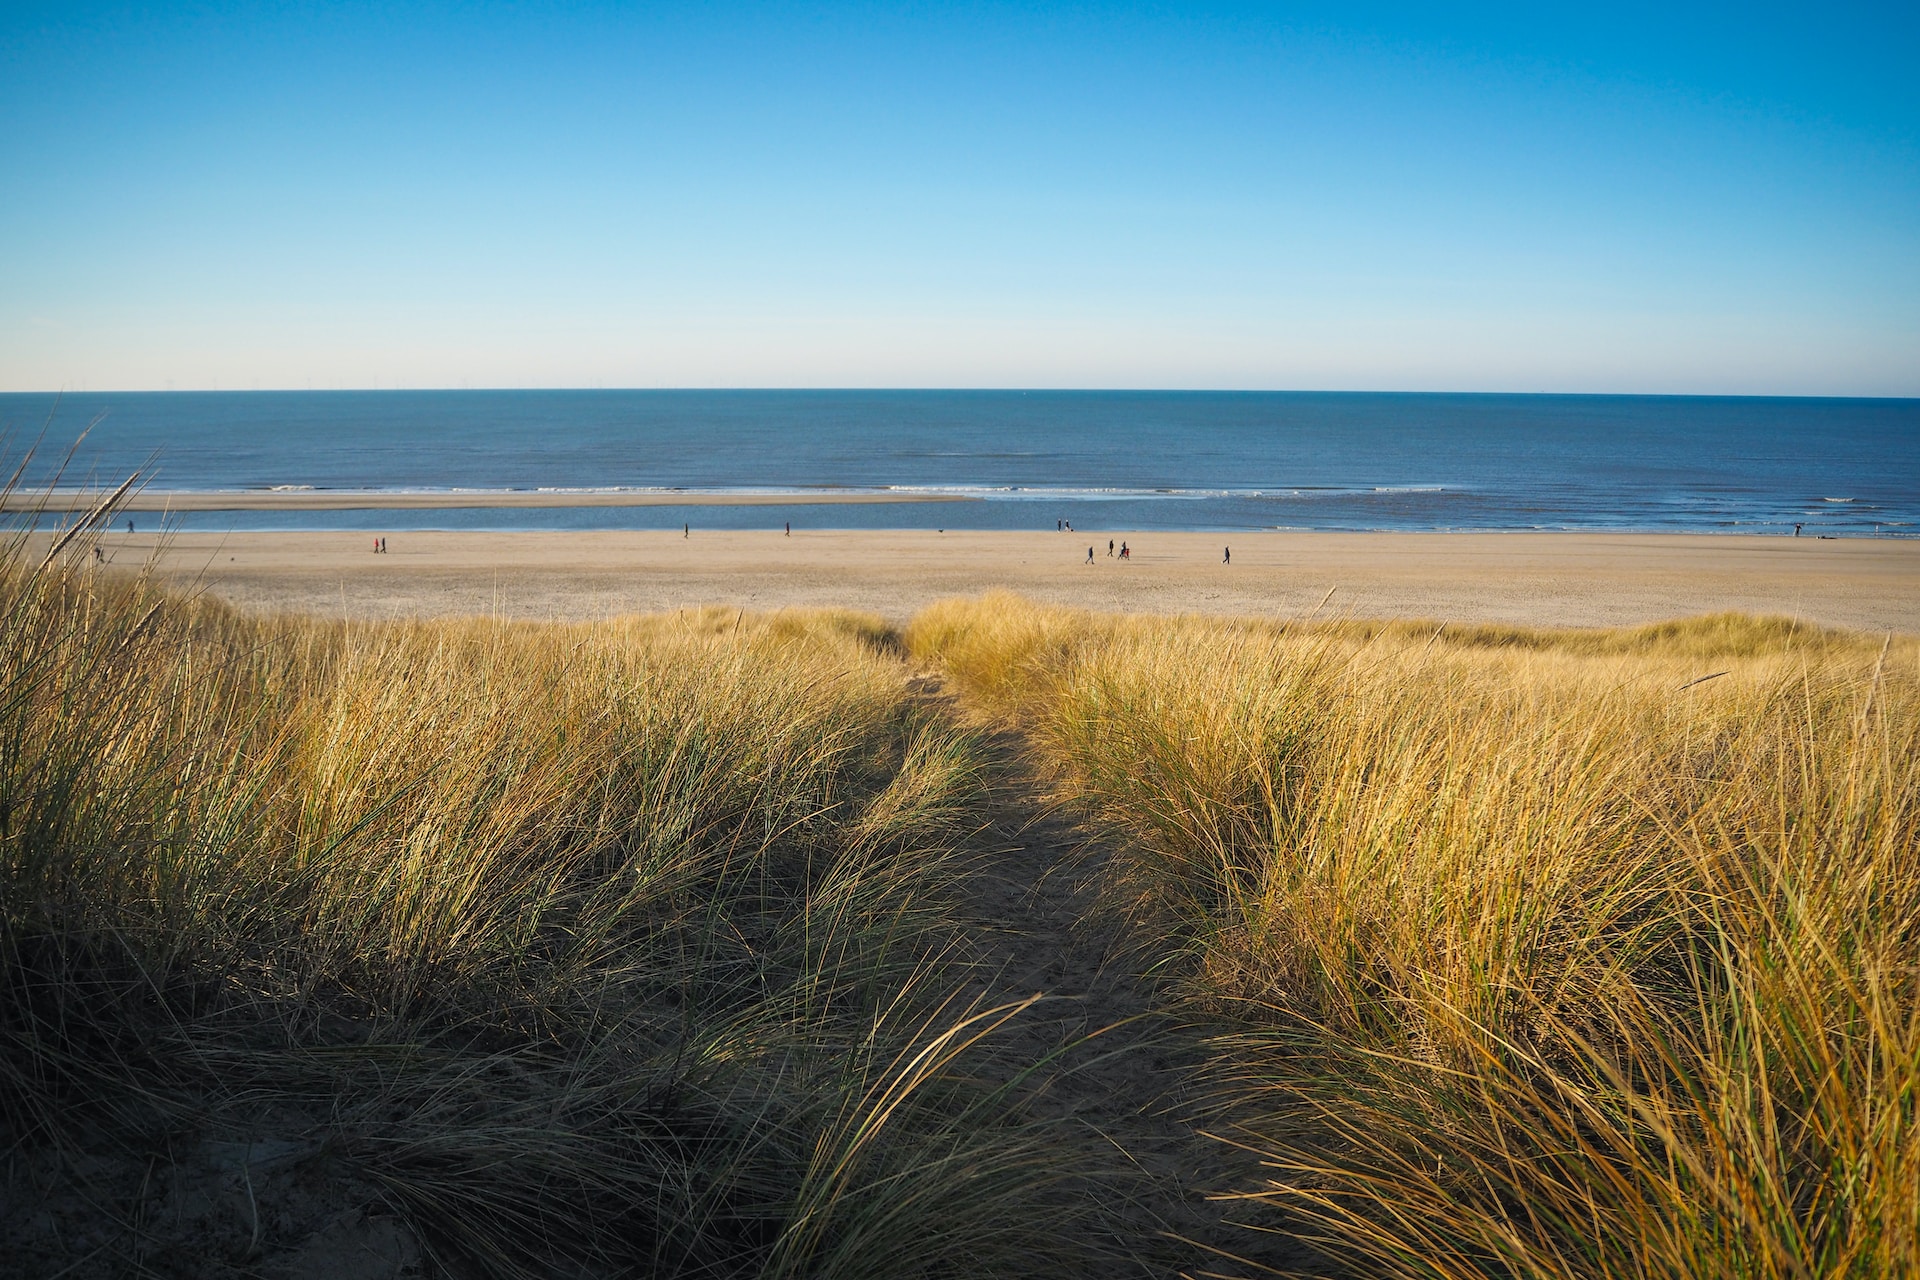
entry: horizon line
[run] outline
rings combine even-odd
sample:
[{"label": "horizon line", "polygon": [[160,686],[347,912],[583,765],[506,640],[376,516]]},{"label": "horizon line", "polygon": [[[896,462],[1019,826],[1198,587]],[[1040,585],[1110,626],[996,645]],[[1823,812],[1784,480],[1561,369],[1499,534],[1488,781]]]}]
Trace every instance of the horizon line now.
[{"label": "horizon line", "polygon": [[1735,392],[1377,389],[1328,387],[1079,387],[883,386],[709,386],[695,385],[656,386],[500,386],[344,387],[173,387],[0,389],[0,396],[176,395],[363,394],[537,394],[541,393],[792,394],[1168,395],[1482,396],[1592,398],[1919,401],[1920,394],[1825,393],[1745,391]]}]

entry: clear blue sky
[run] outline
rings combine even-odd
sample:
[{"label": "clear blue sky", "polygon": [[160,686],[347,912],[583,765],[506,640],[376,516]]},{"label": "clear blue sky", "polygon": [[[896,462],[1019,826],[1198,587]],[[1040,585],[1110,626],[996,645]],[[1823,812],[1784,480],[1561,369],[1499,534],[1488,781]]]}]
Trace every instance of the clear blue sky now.
[{"label": "clear blue sky", "polygon": [[1131,6],[35,5],[0,6],[0,389],[369,386],[1027,386],[1454,389],[1920,395],[1920,4]]}]

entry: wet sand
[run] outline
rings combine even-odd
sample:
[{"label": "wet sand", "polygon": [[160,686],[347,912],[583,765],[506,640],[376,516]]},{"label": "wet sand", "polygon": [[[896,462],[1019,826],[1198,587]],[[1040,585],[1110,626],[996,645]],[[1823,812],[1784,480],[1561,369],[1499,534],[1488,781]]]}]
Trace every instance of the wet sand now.
[{"label": "wet sand", "polygon": [[[1320,608],[1333,614],[1548,625],[1625,625],[1722,610],[1797,616],[1812,622],[1878,631],[1920,632],[1920,541],[1695,535],[1298,533],[1216,534],[883,531],[695,532],[687,538],[677,532],[515,533],[419,532],[388,534],[389,554],[373,555],[371,532],[176,534],[161,547],[151,535],[108,534],[101,544],[118,568],[138,567],[151,556],[162,578],[206,589],[252,611],[292,610],[364,618],[490,614],[519,618],[583,619],[704,604],[735,607],[838,606],[874,612],[898,623],[933,600],[1005,588],[1048,602],[1110,611],[1301,616]],[[1108,536],[1135,548],[1130,563],[1106,555]],[[1221,564],[1223,543],[1233,548],[1232,564]]]}]

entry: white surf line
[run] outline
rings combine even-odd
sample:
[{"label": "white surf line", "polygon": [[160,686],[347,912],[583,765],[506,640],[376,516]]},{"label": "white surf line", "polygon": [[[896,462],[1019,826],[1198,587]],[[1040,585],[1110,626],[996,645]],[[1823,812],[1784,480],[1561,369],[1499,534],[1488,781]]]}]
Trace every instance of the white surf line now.
[{"label": "white surf line", "polygon": [[[843,505],[979,501],[970,495],[864,490],[811,490],[784,492],[711,490],[521,490],[417,491],[281,489],[240,490],[147,490],[120,501],[118,509],[139,512],[374,510],[486,508],[548,509],[594,507]],[[59,489],[51,491],[10,493],[0,500],[0,511],[12,512],[89,510],[105,494],[104,490]]]}]

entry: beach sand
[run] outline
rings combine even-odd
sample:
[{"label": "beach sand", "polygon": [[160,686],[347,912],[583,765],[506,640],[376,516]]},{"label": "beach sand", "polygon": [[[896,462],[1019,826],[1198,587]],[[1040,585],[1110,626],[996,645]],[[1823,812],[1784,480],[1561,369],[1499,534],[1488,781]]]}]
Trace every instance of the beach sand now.
[{"label": "beach sand", "polygon": [[[1299,617],[1308,614],[1585,626],[1633,624],[1723,610],[1795,616],[1819,623],[1879,631],[1920,632],[1920,541],[1698,535],[1301,533],[1219,534],[1130,532],[797,531],[790,537],[768,532],[417,532],[388,534],[389,554],[372,554],[373,532],[256,533],[105,536],[102,546],[117,568],[138,568],[151,557],[162,579],[205,589],[251,611],[289,610],[358,618],[492,614],[516,618],[585,619],[706,604],[734,607],[843,606],[902,621],[933,600],[1005,588],[1047,602],[1108,611]],[[1107,557],[1108,537],[1134,547],[1130,563]],[[1222,545],[1232,546],[1232,564],[1221,564]]]}]

